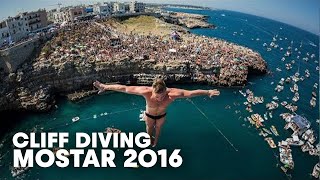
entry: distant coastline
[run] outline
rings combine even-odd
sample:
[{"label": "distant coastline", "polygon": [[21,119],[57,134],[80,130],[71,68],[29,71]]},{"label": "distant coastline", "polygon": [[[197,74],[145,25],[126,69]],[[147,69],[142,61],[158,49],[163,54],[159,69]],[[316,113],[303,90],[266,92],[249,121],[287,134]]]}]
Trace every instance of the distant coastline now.
[{"label": "distant coastline", "polygon": [[148,6],[153,7],[160,7],[158,6],[165,8],[174,8],[189,9],[204,10],[211,10],[211,8],[209,7],[200,6],[190,5],[173,4],[161,4],[151,3],[147,3]]}]

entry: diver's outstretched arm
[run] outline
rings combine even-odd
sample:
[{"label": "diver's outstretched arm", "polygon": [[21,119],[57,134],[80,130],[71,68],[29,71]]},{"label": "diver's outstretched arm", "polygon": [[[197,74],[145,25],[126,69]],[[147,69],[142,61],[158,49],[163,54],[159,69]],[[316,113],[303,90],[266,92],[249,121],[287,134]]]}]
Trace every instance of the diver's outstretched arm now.
[{"label": "diver's outstretched arm", "polygon": [[92,84],[99,90],[98,94],[99,94],[107,90],[115,91],[120,92],[126,93],[128,94],[143,95],[147,93],[152,91],[149,87],[145,86],[130,86],[115,84],[104,84],[98,81],[96,81]]},{"label": "diver's outstretched arm", "polygon": [[170,92],[169,96],[177,98],[188,98],[198,96],[206,95],[210,97],[215,96],[221,95],[219,94],[221,93],[217,90],[216,89],[212,90],[204,90],[200,89],[196,90],[191,90],[177,89],[173,88]]}]

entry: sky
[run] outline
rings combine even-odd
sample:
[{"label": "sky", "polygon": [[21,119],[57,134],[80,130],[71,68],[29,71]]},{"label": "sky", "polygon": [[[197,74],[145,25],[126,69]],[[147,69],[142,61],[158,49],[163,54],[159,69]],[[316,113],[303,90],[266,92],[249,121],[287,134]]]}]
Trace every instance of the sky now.
[{"label": "sky", "polygon": [[[137,0],[140,1],[150,3],[165,3],[186,4],[210,7],[216,9],[222,9],[231,10],[264,17],[286,23],[308,31],[318,35],[320,35],[320,0],[164,0],[160,1],[152,0]],[[19,12],[36,10],[40,8],[52,9],[57,7],[59,2],[63,6],[83,4],[93,4],[97,2],[105,2],[102,0],[0,0],[0,21],[9,16],[13,16]],[[120,0],[121,3],[127,0]],[[104,0],[107,1],[111,0]]]}]

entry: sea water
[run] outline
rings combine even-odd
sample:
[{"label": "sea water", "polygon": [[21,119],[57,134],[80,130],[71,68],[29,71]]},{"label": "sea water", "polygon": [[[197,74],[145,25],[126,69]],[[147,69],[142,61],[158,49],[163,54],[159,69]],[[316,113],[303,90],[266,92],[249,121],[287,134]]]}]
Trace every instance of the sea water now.
[{"label": "sea water", "polygon": [[[262,136],[258,136],[258,131],[242,118],[251,115],[245,110],[245,98],[238,92],[240,88],[219,88],[221,95],[211,99],[207,97],[198,97],[192,98],[192,103],[182,98],[176,101],[167,109],[166,123],[163,128],[158,146],[154,150],[167,148],[169,152],[175,149],[180,149],[183,160],[182,166],[178,168],[161,168],[159,164],[152,168],[123,168],[123,150],[115,150],[117,168],[75,168],[71,167],[59,168],[55,166],[48,168],[33,167],[19,178],[32,180],[37,179],[55,180],[60,179],[129,179],[133,180],[138,179],[210,179],[231,180],[244,179],[248,180],[261,179],[285,179],[289,178],[280,170],[279,152],[278,148],[272,150]],[[313,84],[319,81],[319,73],[316,69],[319,51],[317,46],[319,42],[316,35],[288,25],[264,18],[241,13],[221,10],[204,10],[170,9],[170,10],[201,14],[209,16],[208,22],[216,25],[217,29],[195,29],[190,31],[194,34],[218,38],[244,46],[248,47],[260,53],[268,64],[268,69],[273,73],[261,76],[249,77],[249,83],[243,90],[248,89],[252,90],[256,96],[264,96],[265,103],[253,107],[254,112],[262,114],[266,112],[265,104],[272,101],[272,96],[278,95],[280,101],[291,101],[293,94],[288,88],[293,84],[285,85],[284,92],[276,93],[274,89],[279,80],[293,74],[298,71],[303,76],[305,69],[309,69],[311,76],[303,81],[298,82],[300,99],[297,103],[299,107],[296,113],[305,116],[311,123],[317,137],[319,132],[315,121],[319,116],[319,107],[318,102],[316,108],[311,108],[309,103]],[[144,109],[146,103],[142,97],[118,93],[113,93],[102,95],[96,95],[77,103],[73,103],[61,98],[57,104],[58,108],[46,113],[12,115],[10,119],[1,118],[2,123],[1,127],[0,170],[0,179],[13,179],[10,172],[12,164],[12,153],[13,149],[11,139],[13,134],[19,131],[30,132],[34,130],[48,132],[70,132],[70,142],[66,148],[75,148],[75,144],[72,140],[76,132],[104,132],[106,127],[113,127],[118,128],[125,132],[132,132],[137,133],[145,130],[145,124],[139,120],[140,110]],[[289,172],[294,180],[311,179],[310,175],[314,165],[318,162],[318,158],[302,152],[300,147],[292,147],[292,153],[295,164],[294,170]],[[276,143],[290,137],[290,132],[283,129],[285,122],[280,118],[279,113],[289,112],[279,104],[279,108],[273,111],[273,117],[264,123],[267,128],[274,124],[279,132],[280,137],[273,137]],[[269,44],[276,35],[279,47],[268,52],[262,43]],[[175,87],[190,89],[209,89],[214,87],[195,85],[174,86]],[[283,62],[281,60],[288,46],[292,46],[293,54]],[[285,64],[292,60],[296,60],[290,72],[285,69]],[[301,59],[308,53],[318,56],[306,62]],[[72,118],[76,116],[81,117],[78,122],[72,124]],[[299,54],[294,48],[301,50],[300,60],[295,57]],[[276,71],[277,66],[282,69],[281,73]],[[202,111],[208,118],[204,117]],[[284,50],[280,51],[281,46]]]}]

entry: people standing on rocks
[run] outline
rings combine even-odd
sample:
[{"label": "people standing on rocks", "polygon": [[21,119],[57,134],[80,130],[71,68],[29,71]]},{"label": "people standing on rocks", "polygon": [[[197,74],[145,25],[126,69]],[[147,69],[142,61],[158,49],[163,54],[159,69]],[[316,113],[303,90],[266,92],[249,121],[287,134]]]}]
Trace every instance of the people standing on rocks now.
[{"label": "people standing on rocks", "polygon": [[116,91],[125,93],[130,94],[140,95],[144,97],[146,101],[146,109],[144,117],[146,124],[146,130],[150,137],[153,137],[153,133],[155,135],[152,139],[152,146],[154,147],[158,142],[159,137],[162,127],[165,122],[166,110],[169,105],[177,98],[188,98],[196,96],[206,95],[210,97],[217,96],[221,93],[217,89],[211,90],[204,90],[200,89],[196,90],[188,90],[173,88],[167,88],[165,83],[163,79],[156,78],[151,87],[147,86],[130,86],[114,84],[112,85],[108,85],[101,83],[97,81],[92,84],[99,90],[99,93],[108,90]]}]

